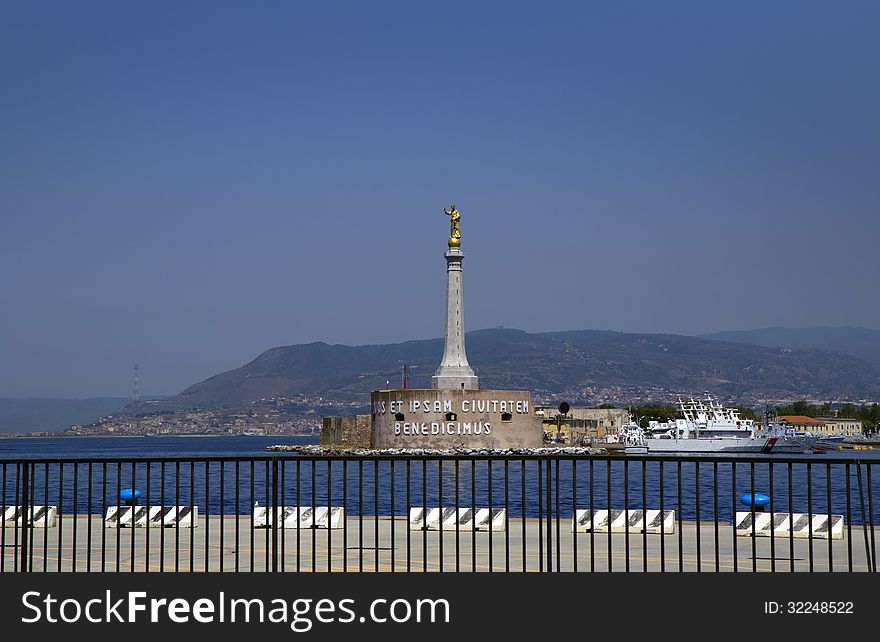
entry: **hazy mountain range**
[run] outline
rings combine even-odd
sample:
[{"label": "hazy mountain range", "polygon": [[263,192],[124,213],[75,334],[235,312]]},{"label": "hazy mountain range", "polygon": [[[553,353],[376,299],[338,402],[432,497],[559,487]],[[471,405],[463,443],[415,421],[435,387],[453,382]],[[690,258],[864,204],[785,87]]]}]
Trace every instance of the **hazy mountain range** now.
[{"label": "hazy mountain range", "polygon": [[[839,352],[808,347],[782,348],[669,334],[641,334],[585,330],[533,334],[511,329],[491,329],[467,333],[467,349],[470,363],[479,371],[482,387],[560,394],[589,387],[634,386],[734,395],[829,397],[880,397],[880,371],[863,359]],[[410,365],[410,387],[430,387],[430,379],[443,353],[442,338],[383,345],[351,346],[314,343],[272,348],[242,367],[225,372],[189,387],[172,400],[179,407],[231,407],[252,399],[302,393],[319,394],[342,399],[357,399],[389,382],[398,387],[402,362]]]},{"label": "hazy mountain range", "polygon": [[880,370],[880,330],[855,327],[842,326],[838,327],[789,328],[773,327],[753,330],[720,332],[700,336],[707,339],[754,344],[772,348],[780,347],[814,349],[840,352],[863,359],[873,365],[876,369]]},{"label": "hazy mountain range", "polygon": [[[797,329],[778,328],[716,333],[699,337],[665,334],[640,334],[590,330],[537,333],[508,329],[479,330],[466,334],[469,362],[479,371],[483,388],[525,389],[557,396],[586,388],[631,387],[714,393],[724,395],[828,398],[880,398],[880,331],[846,326]],[[224,408],[266,397],[306,394],[338,399],[365,400],[370,391],[390,384],[400,386],[402,363],[409,364],[409,387],[430,387],[430,379],[443,353],[442,338],[383,345],[350,346],[315,343],[277,347],[266,351],[249,363],[195,384],[165,402],[168,408]],[[0,432],[54,431],[89,422],[122,409],[130,401],[124,398],[66,399],[0,399]]]}]

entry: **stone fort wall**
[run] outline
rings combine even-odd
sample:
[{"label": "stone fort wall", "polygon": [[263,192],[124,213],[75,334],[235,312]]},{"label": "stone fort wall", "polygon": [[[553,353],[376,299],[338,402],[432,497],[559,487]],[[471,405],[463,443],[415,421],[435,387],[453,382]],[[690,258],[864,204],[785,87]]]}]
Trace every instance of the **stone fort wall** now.
[{"label": "stone fort wall", "polygon": [[535,413],[530,393],[524,391],[437,389],[377,390],[371,394],[371,443],[374,448],[529,448],[540,447],[544,441],[541,420]]}]

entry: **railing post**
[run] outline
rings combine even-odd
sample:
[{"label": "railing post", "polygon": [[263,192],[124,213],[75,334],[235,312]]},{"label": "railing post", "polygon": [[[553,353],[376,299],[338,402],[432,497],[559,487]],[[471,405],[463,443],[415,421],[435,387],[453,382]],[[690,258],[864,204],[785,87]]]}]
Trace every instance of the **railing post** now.
[{"label": "railing post", "polygon": [[552,498],[551,483],[551,459],[548,455],[546,462],[546,491],[547,513],[547,571],[552,573],[552,526],[551,522],[552,518],[552,506],[551,502]]},{"label": "railing post", "polygon": [[[869,543],[868,530],[869,519],[865,509],[865,502],[861,470],[861,462],[858,460],[855,461],[859,491],[860,507],[862,526],[865,547],[867,568],[869,573],[876,564],[872,562],[873,556],[873,552]],[[870,466],[870,462],[866,465]],[[873,524],[870,525],[873,529]]]},{"label": "railing post", "polygon": [[29,464],[25,461],[22,465],[21,502],[22,507],[21,514],[22,525],[21,530],[20,564],[19,568],[22,573],[29,572],[28,559],[29,521],[30,517],[29,502]]},{"label": "railing post", "polygon": [[[278,463],[277,459],[273,458],[272,463],[272,535],[272,573],[278,573],[278,523],[279,519],[283,520],[283,515],[279,516],[278,495]],[[328,525],[329,523],[329,512],[328,514]]]}]

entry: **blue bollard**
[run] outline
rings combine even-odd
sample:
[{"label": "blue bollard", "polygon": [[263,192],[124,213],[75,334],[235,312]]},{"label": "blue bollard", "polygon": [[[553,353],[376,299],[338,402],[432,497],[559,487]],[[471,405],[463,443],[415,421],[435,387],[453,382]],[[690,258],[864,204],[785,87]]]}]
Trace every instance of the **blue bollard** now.
[{"label": "blue bollard", "polygon": [[134,489],[122,489],[119,494],[120,500],[132,506],[136,505],[138,500],[141,496],[141,491]]},{"label": "blue bollard", "polygon": [[754,512],[757,508],[763,512],[766,512],[766,508],[770,502],[770,497],[761,493],[755,493],[753,498],[751,493],[748,493],[741,496],[740,501],[747,506]]}]

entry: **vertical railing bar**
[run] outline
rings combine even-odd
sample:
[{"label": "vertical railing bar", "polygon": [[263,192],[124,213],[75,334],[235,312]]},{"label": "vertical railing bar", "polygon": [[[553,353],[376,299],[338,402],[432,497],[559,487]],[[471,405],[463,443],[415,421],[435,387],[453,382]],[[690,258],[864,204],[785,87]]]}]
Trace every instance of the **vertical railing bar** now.
[{"label": "vertical railing bar", "polygon": [[[278,458],[272,458],[271,473],[272,477],[271,481],[272,485],[272,504],[271,508],[273,517],[272,522],[272,551],[271,556],[272,570],[273,574],[278,572],[278,532],[279,528],[284,529],[284,521],[283,506],[279,505],[278,464]],[[329,513],[328,516],[328,532],[330,532],[329,523]],[[330,549],[328,545],[328,558]]]},{"label": "vertical railing bar", "polygon": [[442,526],[443,504],[442,471],[442,460],[437,460],[438,470],[438,503],[441,519],[440,527],[438,531],[439,567],[439,572],[444,572],[444,555],[443,544],[444,534]]},{"label": "vertical railing bar", "polygon": [[102,574],[106,569],[106,527],[104,521],[107,510],[107,498],[106,494],[107,484],[107,461],[102,462],[102,508],[100,517],[102,526],[101,531],[101,567],[100,567]]},{"label": "vertical railing bar", "polygon": [[590,529],[590,571],[595,573],[595,558],[594,535],[593,521],[594,511],[594,461],[591,457],[589,461],[589,507],[591,528]]},{"label": "vertical railing bar", "polygon": [[[87,515],[87,567],[86,572],[91,574],[92,531],[92,510],[93,490],[92,486],[93,482],[93,463],[90,461],[87,468],[88,472]],[[46,566],[45,551],[46,541],[44,536],[44,556],[43,563],[44,571]],[[45,473],[48,480],[48,465],[47,463]],[[48,501],[45,503],[48,505]]]},{"label": "vertical railing bar", "polygon": [[546,460],[546,492],[547,520],[546,524],[547,532],[547,572],[553,572],[552,560],[553,562],[552,553],[553,544],[552,535],[552,489],[551,480],[552,470],[550,456]]},{"label": "vertical railing bar", "polygon": [[868,504],[870,531],[871,570],[876,573],[876,559],[877,559],[875,543],[875,532],[873,507],[871,474],[873,465],[870,461],[866,465],[866,480],[868,496]]},{"label": "vertical railing bar", "polygon": [[316,565],[317,556],[316,553],[316,525],[314,520],[316,509],[316,475],[317,459],[312,458],[310,462],[311,482],[310,488],[311,494],[311,511],[312,519],[310,531],[311,547],[311,572],[317,572]]},{"label": "vertical railing bar", "polygon": [[679,524],[678,533],[678,552],[679,572],[683,572],[683,522],[682,489],[682,462],[677,460],[677,479],[678,501]]},{"label": "vertical railing bar", "polygon": [[[22,462],[16,462],[15,491],[13,498],[13,504],[17,507],[20,503],[20,497],[22,474]],[[19,550],[19,529],[15,521],[13,524],[13,551]],[[13,552],[13,572],[19,572],[19,555]],[[59,506],[59,526],[60,524],[60,504]],[[60,568],[60,560],[59,562],[59,570]]]},{"label": "vertical railing bar", "polygon": [[665,517],[664,494],[665,480],[663,468],[663,461],[662,459],[658,461],[659,489],[659,498],[661,523],[660,534],[660,561],[661,573],[665,573]]},{"label": "vertical railing bar", "polygon": [[[850,465],[848,462],[845,466],[846,483],[845,487],[846,505],[847,546],[847,562],[848,572],[853,573],[852,545],[852,523],[851,500],[851,484],[850,480],[851,470]],[[832,534],[830,519],[829,521],[829,539]],[[858,467],[858,462],[855,463]]]},{"label": "vertical railing bar", "polygon": [[271,526],[267,520],[267,527],[264,533],[264,572],[268,572],[271,570],[270,551],[270,546],[271,540],[275,537],[278,518],[277,512],[273,503],[271,495],[272,487],[270,476],[271,470],[270,462],[267,458],[264,462],[265,501],[267,508],[267,515],[270,510],[273,511]]},{"label": "vertical railing bar", "polygon": [[296,476],[295,493],[297,515],[295,520],[296,526],[296,569],[298,574],[301,570],[301,526],[300,522],[301,498],[301,459],[296,459],[296,468],[295,472]]},{"label": "vertical railing bar", "polygon": [[[205,528],[204,533],[205,545],[205,557],[204,572],[210,572],[210,463],[207,459],[204,463],[205,487],[205,511],[204,518]],[[222,558],[222,548],[220,554]],[[222,523],[220,527],[222,532]]]},{"label": "vertical railing bar", "polygon": [[751,524],[752,538],[751,536],[752,564],[752,573],[757,572],[756,530],[755,517],[756,508],[755,497],[755,464],[753,460],[750,464],[750,510],[752,514]]},{"label": "vertical railing bar", "polygon": [[571,459],[572,473],[572,539],[573,561],[573,572],[578,572],[578,567],[577,533],[576,525],[577,499],[577,459]]},{"label": "vertical railing bar", "polygon": [[256,505],[255,494],[255,485],[254,481],[255,473],[255,463],[252,459],[250,462],[250,473],[249,480],[250,490],[249,513],[249,565],[249,571],[254,572],[255,553],[254,534],[254,509]]},{"label": "vertical railing bar", "polygon": [[[136,529],[136,522],[137,506],[135,501],[136,479],[136,463],[132,461],[131,476],[132,506],[132,517],[130,543],[130,555],[129,572],[135,572]],[[76,476],[76,465],[74,468],[74,479]]]},{"label": "vertical railing bar", "polygon": [[505,459],[504,462],[504,485],[505,519],[505,572],[510,573],[510,540],[509,533],[510,529],[509,506],[509,460]]},{"label": "vertical railing bar", "polygon": [[[58,572],[62,571],[63,548],[62,547],[63,535],[62,535],[64,519],[63,518],[63,482],[64,476],[63,472],[64,466],[63,462],[59,464],[59,487],[58,514],[57,552],[57,568]],[[118,551],[119,545],[119,535],[117,530],[117,572],[119,569],[119,555]],[[118,479],[117,477],[117,487],[119,486]],[[117,497],[119,494],[117,488]]]},{"label": "vertical railing bar", "polygon": [[[195,462],[193,459],[190,463],[190,515],[193,515],[195,511],[195,499],[194,495],[195,489]],[[195,528],[190,527],[190,569],[189,567],[190,573],[194,572],[195,546],[194,538]],[[196,523],[193,519],[193,525]]]},{"label": "vertical railing bar", "polygon": [[[285,494],[286,482],[286,460],[281,460],[280,465],[281,470],[280,475],[280,507],[283,514],[286,505],[286,498]],[[280,569],[283,574],[286,570],[286,533],[287,529],[282,522],[281,535],[281,567]],[[345,528],[345,522],[343,519],[343,528]],[[343,517],[345,514],[345,510],[343,507]]]},{"label": "vertical railing bar", "polygon": [[174,531],[175,535],[174,558],[174,572],[178,574],[180,565],[180,461],[175,461],[175,512]]},{"label": "vertical railing bar", "polygon": [[[161,514],[165,516],[165,462],[163,459],[160,464],[160,502]],[[165,534],[164,517],[163,522],[160,526],[160,573],[164,571],[165,547]]]},{"label": "vertical railing bar", "polygon": [[[623,463],[624,473],[624,534],[625,558],[625,572],[630,573],[630,544],[629,521],[629,517],[628,513],[629,509],[629,477],[628,473],[629,461],[625,459]],[[610,518],[609,520],[609,531],[611,527]]]},{"label": "vertical railing bar", "polygon": [[145,572],[150,572],[150,528],[151,528],[149,511],[150,507],[151,474],[152,462],[148,461],[146,464],[146,478],[145,487],[147,516],[145,534]]},{"label": "vertical railing bar", "polygon": [[[457,516],[460,506],[460,489],[459,460],[455,459],[454,465],[455,487],[455,506],[456,514]],[[455,552],[456,558],[455,567],[456,573],[460,572],[460,529],[459,520],[455,519]]]},{"label": "vertical railing bar", "polygon": [[560,552],[561,546],[560,521],[559,476],[559,459],[555,458],[555,465],[555,509],[556,549],[556,571],[560,572]]},{"label": "vertical railing bar", "polygon": [[537,484],[538,510],[538,516],[539,556],[539,572],[544,572],[544,554],[543,531],[544,527],[543,520],[544,516],[543,501],[543,467],[540,461],[536,460]]},{"label": "vertical railing bar", "polygon": [[771,560],[771,572],[776,572],[775,559],[775,538],[774,527],[775,523],[774,500],[775,495],[774,480],[774,469],[773,462],[768,462],[769,505],[771,517],[770,518],[770,548],[771,552],[770,556]]},{"label": "vertical railing bar", "polygon": [[29,463],[25,462],[21,468],[21,473],[22,477],[21,484],[21,534],[19,571],[23,573],[28,572],[28,550],[29,526],[29,512],[31,501],[29,497]]},{"label": "vertical railing bar", "polygon": [[790,572],[794,572],[795,570],[794,548],[793,525],[793,495],[792,472],[792,463],[788,462],[787,466],[788,486],[788,507],[789,529],[789,564]]},{"label": "vertical railing bar", "polygon": [[221,573],[224,571],[224,565],[225,549],[224,544],[225,532],[225,475],[226,461],[219,461],[220,471],[219,479],[220,485],[220,495],[219,499],[220,505],[219,550],[219,561],[218,566]]},{"label": "vertical railing bar", "polygon": [[494,572],[493,563],[493,538],[492,515],[493,502],[492,491],[492,460],[488,458],[487,463],[488,504],[489,516],[488,551],[489,572]]},{"label": "vertical railing bar", "polygon": [[[862,529],[864,538],[866,557],[866,563],[868,571],[871,572],[872,568],[872,558],[875,556],[873,550],[869,547],[868,532],[866,521],[866,515],[864,499],[864,495],[861,471],[861,463],[857,461],[857,473],[859,489],[860,507],[860,511],[862,523]],[[870,462],[866,465],[870,468]]]},{"label": "vertical railing bar", "polygon": [[424,513],[422,535],[422,571],[427,573],[427,517],[428,513],[427,494],[427,460],[422,457],[422,475],[421,479],[422,483],[422,505]]},{"label": "vertical railing bar", "polygon": [[[43,572],[48,572],[48,528],[43,528],[43,553],[42,568]],[[44,505],[48,507],[49,503],[49,465],[47,462],[44,467]],[[91,498],[88,503],[91,507]],[[89,527],[91,524],[91,519],[89,519]],[[90,564],[87,570],[90,571]],[[91,471],[91,461],[89,467]],[[4,503],[5,501],[5,492],[4,494]],[[91,483],[90,485],[90,493],[91,491]],[[92,541],[90,537],[88,541]]]},{"label": "vertical railing bar", "polygon": [[828,523],[828,558],[829,572],[833,572],[833,539],[831,531],[832,519],[832,499],[831,476],[831,463],[826,463],[826,474],[827,506],[826,504]]},{"label": "vertical railing bar", "polygon": [[719,516],[718,493],[718,463],[716,460],[713,464],[713,492],[714,524],[714,539],[715,561],[715,573],[720,572],[719,534]]},{"label": "vertical railing bar", "polygon": [[378,473],[379,459],[374,460],[374,541],[375,545],[374,550],[374,572],[380,572],[379,545],[379,521],[378,494],[379,478]]},{"label": "vertical railing bar", "polygon": [[607,571],[610,572],[613,570],[612,547],[612,531],[611,527],[612,519],[612,463],[610,458],[606,459],[607,467],[606,488],[608,516],[607,541],[607,562],[608,566]]},{"label": "vertical railing bar", "polygon": [[235,549],[234,572],[239,574],[240,570],[240,480],[240,461],[236,459],[234,467],[234,501],[235,505],[234,518],[234,533]]},{"label": "vertical railing bar", "polygon": [[358,520],[359,526],[358,530],[359,542],[359,572],[363,572],[363,460],[358,458],[358,477],[359,481],[358,486],[358,508]]},{"label": "vertical railing bar", "polygon": [[332,460],[328,459],[327,462],[327,497],[328,509],[327,518],[328,522],[327,535],[327,571],[328,573],[332,572],[332,537],[333,529],[331,528],[332,500]]},{"label": "vertical railing bar", "polygon": [[[408,522],[406,540],[406,572],[411,574],[411,544],[412,536],[410,530],[409,521],[411,513],[411,463],[409,458],[405,463],[406,491],[406,513]],[[458,478],[458,466],[456,460],[456,487]]]},{"label": "vertical railing bar", "polygon": [[[395,488],[396,484],[395,469],[395,459],[391,457],[389,461],[390,469],[390,517],[391,521],[390,532],[390,538],[391,542],[390,551],[390,569],[393,574],[395,571],[395,560],[396,556],[395,537]],[[442,551],[441,558],[442,560]],[[442,547],[442,539],[441,544]]]},{"label": "vertical railing bar", "polygon": [[[643,568],[643,573],[648,571],[647,521],[647,497],[646,486],[647,464],[646,460],[642,460],[641,483],[642,481],[642,546]],[[661,515],[661,532],[662,530],[662,513]]]},{"label": "vertical railing bar", "polygon": [[343,494],[342,504],[345,518],[343,521],[343,572],[348,572],[348,557],[347,553],[348,547],[348,509],[347,474],[347,459],[343,459],[342,464],[343,488],[342,490]]},{"label": "vertical railing bar", "polygon": [[736,529],[737,496],[736,487],[736,471],[737,469],[736,462],[731,462],[731,489],[732,505],[731,503],[732,527],[731,531],[732,537],[733,567],[734,573],[738,572],[738,543]]},{"label": "vertical railing bar", "polygon": [[701,539],[701,535],[700,484],[700,477],[699,479],[700,464],[699,460],[694,461],[695,487],[696,541],[696,557],[697,571],[699,574],[702,570]]},{"label": "vertical railing bar", "polygon": [[811,466],[808,462],[806,465],[807,479],[808,509],[808,542],[809,564],[809,572],[813,572],[814,563],[813,562],[813,530],[812,525],[813,521],[812,502],[812,481]]},{"label": "vertical railing bar", "polygon": [[[5,572],[6,562],[5,564],[6,532],[6,522],[4,518],[0,523],[0,549],[5,552],[0,555],[0,573]],[[6,462],[2,462],[2,501],[0,501],[4,515],[7,508],[6,496],[7,488],[7,466]],[[48,484],[48,474],[45,482]],[[44,551],[44,561],[46,558],[46,554]]]},{"label": "vertical railing bar", "polygon": [[[471,500],[472,518],[476,513],[476,500],[475,465],[476,461],[473,457],[471,460]],[[472,561],[472,571],[476,571],[477,548],[476,541],[476,529],[472,527],[471,531]]]},{"label": "vertical railing bar", "polygon": [[522,547],[521,551],[522,573],[527,571],[527,527],[526,492],[526,462],[524,458],[521,461],[521,531]]},{"label": "vertical railing bar", "polygon": [[[35,484],[36,472],[36,461],[30,465],[30,474],[31,474],[29,495],[30,499],[30,509],[29,518],[32,520],[34,513],[34,504],[36,500]],[[31,525],[29,538],[28,567],[29,572],[33,572],[33,557],[35,530],[32,523]],[[75,542],[76,510],[74,509],[74,551],[75,549]],[[77,487],[74,483],[74,507],[76,506]]]}]

